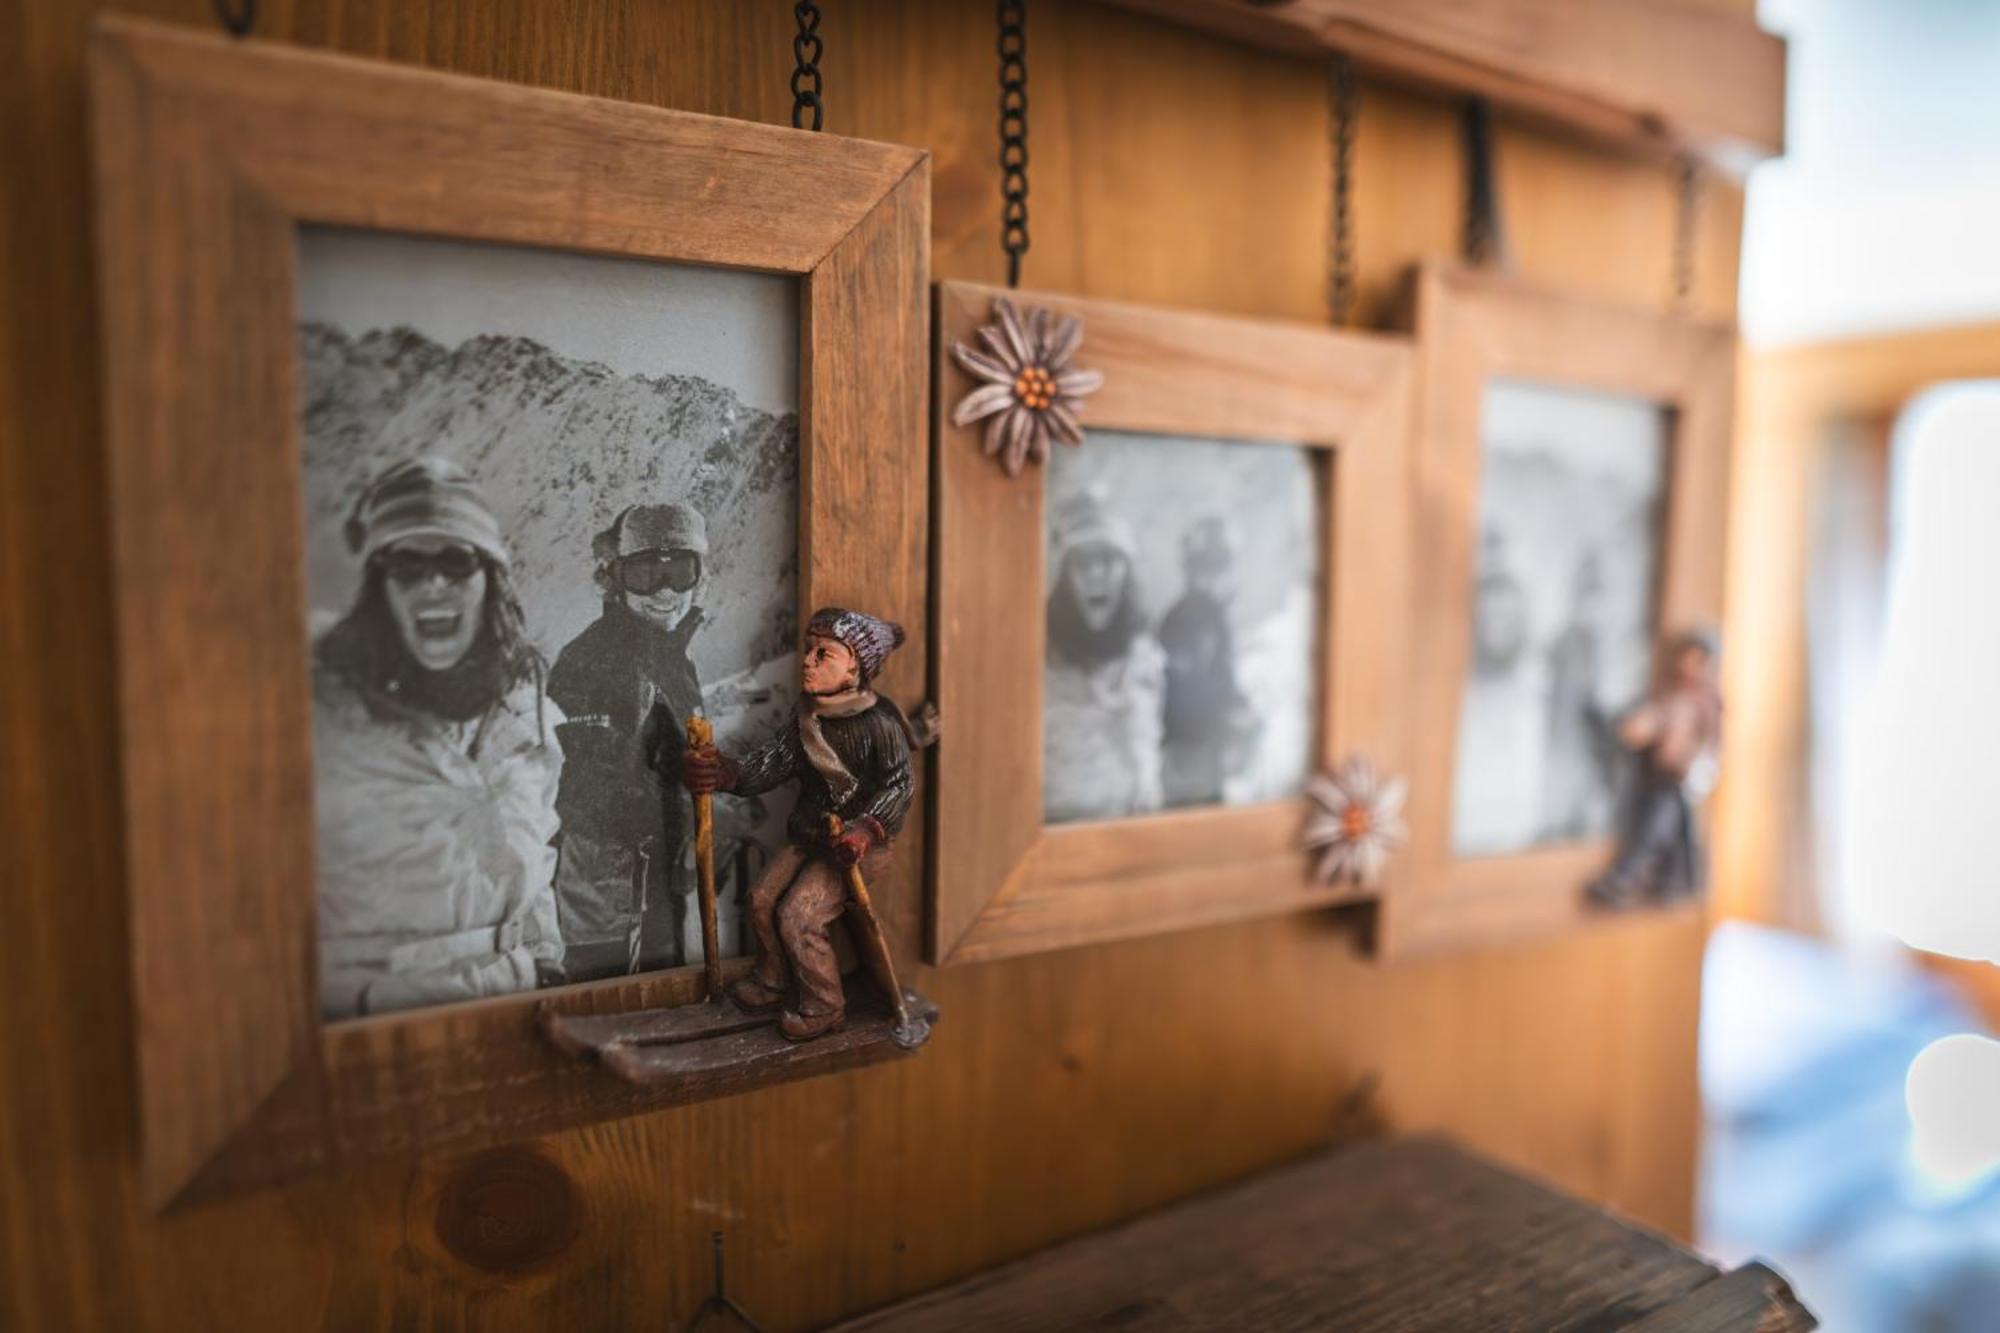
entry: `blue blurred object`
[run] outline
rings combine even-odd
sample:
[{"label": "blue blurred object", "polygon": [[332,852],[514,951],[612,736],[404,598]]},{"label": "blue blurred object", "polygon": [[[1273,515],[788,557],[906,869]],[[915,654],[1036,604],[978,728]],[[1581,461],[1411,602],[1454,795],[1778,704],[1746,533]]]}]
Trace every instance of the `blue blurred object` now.
[{"label": "blue blurred object", "polygon": [[1714,931],[1705,963],[1699,1056],[1706,1122],[1700,1189],[1701,1245],[1728,1265],[1758,1256],[1782,1270],[1831,1333],[2000,1330],[2000,1176],[1950,1191],[1911,1166],[1904,1084],[1909,1063],[1930,1041],[1955,1033],[1984,1031],[1979,1018],[1947,984],[1900,955],[1858,956],[1816,938],[1730,922]]}]

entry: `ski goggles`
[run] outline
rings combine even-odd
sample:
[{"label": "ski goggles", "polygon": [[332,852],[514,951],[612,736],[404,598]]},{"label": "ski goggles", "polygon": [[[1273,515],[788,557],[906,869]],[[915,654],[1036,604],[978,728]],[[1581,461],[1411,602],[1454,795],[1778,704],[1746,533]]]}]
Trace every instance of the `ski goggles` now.
[{"label": "ski goggles", "polygon": [[620,558],[617,567],[619,583],[627,591],[640,596],[652,595],[664,588],[677,592],[687,592],[697,585],[701,575],[701,558],[698,553],[688,550],[655,551],[641,552]]},{"label": "ski goggles", "polygon": [[391,548],[378,556],[377,560],[392,581],[406,587],[418,586],[440,576],[447,582],[457,584],[470,580],[483,567],[479,553],[468,547],[455,545],[429,551],[406,548]]}]

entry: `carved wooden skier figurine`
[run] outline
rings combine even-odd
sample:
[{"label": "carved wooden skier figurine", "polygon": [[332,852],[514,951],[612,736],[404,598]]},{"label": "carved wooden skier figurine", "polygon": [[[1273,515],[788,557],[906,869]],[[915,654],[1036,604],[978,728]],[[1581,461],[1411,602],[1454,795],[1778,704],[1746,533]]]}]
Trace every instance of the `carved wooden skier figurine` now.
[{"label": "carved wooden skier figurine", "polygon": [[750,894],[749,911],[759,948],[753,972],[732,988],[732,999],[748,1013],[784,1010],[778,1026],[786,1038],[804,1041],[840,1028],[845,1018],[845,994],[829,931],[849,903],[848,871],[875,866],[899,831],[912,800],[911,746],[916,734],[897,704],[869,688],[891,652],[904,641],[902,627],[860,612],[828,607],[814,614],[807,626],[801,665],[802,695],[794,722],[738,760],[709,745],[689,751],[679,777],[696,796],[720,791],[748,797],[797,780],[799,796],[787,826],[789,846],[775,855]]},{"label": "carved wooden skier figurine", "polygon": [[1672,641],[1665,654],[1661,678],[1651,698],[1619,721],[1617,739],[1636,758],[1636,769],[1614,864],[1588,890],[1590,898],[1606,906],[1626,906],[1642,901],[1664,901],[1688,896],[1701,888],[1702,856],[1696,824],[1696,805],[1711,784],[1722,724],[1722,702],[1715,678],[1717,646],[1711,633],[1691,630]]}]

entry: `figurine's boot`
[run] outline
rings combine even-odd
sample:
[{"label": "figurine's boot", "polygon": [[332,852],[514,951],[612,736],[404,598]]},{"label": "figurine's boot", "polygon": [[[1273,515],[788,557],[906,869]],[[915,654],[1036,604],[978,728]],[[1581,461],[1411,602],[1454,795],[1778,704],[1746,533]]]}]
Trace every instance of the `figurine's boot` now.
[{"label": "figurine's boot", "polygon": [[779,1028],[782,1035],[789,1040],[797,1042],[807,1041],[840,1029],[844,1025],[845,1015],[843,1010],[814,1015],[803,1014],[795,1011],[786,1011],[780,1019]]},{"label": "figurine's boot", "polygon": [[776,1011],[785,1005],[787,997],[783,990],[771,987],[753,975],[743,978],[734,985],[729,992],[732,999],[739,1008],[748,1013],[763,1013]]}]

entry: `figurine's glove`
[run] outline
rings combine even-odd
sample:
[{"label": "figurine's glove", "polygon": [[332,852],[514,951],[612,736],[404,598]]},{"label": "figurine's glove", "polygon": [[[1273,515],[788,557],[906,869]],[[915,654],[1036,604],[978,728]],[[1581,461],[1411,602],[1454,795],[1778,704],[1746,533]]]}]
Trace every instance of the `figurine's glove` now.
[{"label": "figurine's glove", "polygon": [[734,789],[738,777],[736,765],[711,744],[688,752],[682,768],[681,779],[687,790],[693,795],[708,795],[718,791],[730,791]]},{"label": "figurine's glove", "polygon": [[879,846],[886,845],[887,839],[880,823],[871,816],[864,816],[845,827],[842,833],[831,842],[829,850],[833,861],[843,869],[856,865],[871,851]]}]

